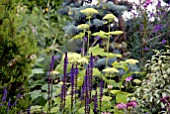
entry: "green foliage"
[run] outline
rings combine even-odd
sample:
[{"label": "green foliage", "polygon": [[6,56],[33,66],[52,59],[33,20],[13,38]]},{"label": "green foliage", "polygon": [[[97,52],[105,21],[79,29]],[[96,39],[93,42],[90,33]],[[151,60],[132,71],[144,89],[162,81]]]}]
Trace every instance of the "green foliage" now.
[{"label": "green foliage", "polygon": [[28,82],[28,76],[31,72],[31,66],[34,60],[34,55],[35,55],[37,51],[36,42],[37,41],[32,38],[32,33],[28,30],[26,30],[22,29],[18,30],[19,22],[18,24],[19,19],[16,12],[17,8],[16,9],[17,3],[15,0],[8,1],[4,0],[0,3],[1,16],[0,14],[0,67],[1,65],[0,72],[0,76],[1,74],[0,81],[0,91],[3,95],[3,91],[5,87],[6,87],[8,91],[8,96],[6,98],[11,99],[11,103],[14,103],[15,99],[15,96],[19,93],[23,95],[27,90],[28,89],[26,86]]},{"label": "green foliage", "polygon": [[170,57],[170,52],[169,47],[167,50],[163,50],[159,51],[155,50],[156,54],[152,56],[152,59],[148,61],[147,62],[145,66],[147,73],[146,79],[142,81],[142,84],[140,88],[139,86],[135,92],[134,92],[133,96],[136,97],[138,104],[138,106],[136,110],[137,113],[144,113],[148,112],[149,114],[158,113],[162,112],[167,113],[169,112],[169,107],[166,107],[166,103],[165,105],[162,101],[161,103],[161,98],[162,98],[166,97],[170,95],[170,84],[169,86],[170,80],[170,76],[169,78],[170,72],[170,63],[169,65]]}]

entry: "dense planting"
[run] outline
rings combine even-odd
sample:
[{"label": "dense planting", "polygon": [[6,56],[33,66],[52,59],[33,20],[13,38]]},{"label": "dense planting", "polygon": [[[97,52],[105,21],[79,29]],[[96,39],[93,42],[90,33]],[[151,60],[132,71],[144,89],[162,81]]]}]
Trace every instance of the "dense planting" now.
[{"label": "dense planting", "polygon": [[[151,0],[141,1],[137,4],[125,1],[111,0],[96,1],[92,0],[84,0],[80,1],[76,0],[45,0],[47,1],[39,0],[35,1],[21,0],[3,0],[0,4],[0,30],[0,89],[1,93],[0,114],[145,114],[170,113],[170,84],[169,79],[170,73],[169,26],[169,0],[164,0],[167,4],[163,6],[163,1],[153,1]],[[156,9],[148,12],[149,5],[154,5]],[[131,19],[125,19],[124,12],[129,13]]]}]

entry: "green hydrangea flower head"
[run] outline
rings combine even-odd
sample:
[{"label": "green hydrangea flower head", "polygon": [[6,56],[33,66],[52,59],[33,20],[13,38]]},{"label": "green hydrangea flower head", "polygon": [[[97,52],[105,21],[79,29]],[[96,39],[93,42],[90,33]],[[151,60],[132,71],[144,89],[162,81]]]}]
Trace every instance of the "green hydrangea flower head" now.
[{"label": "green hydrangea flower head", "polygon": [[79,11],[87,16],[87,18],[90,18],[95,14],[99,13],[96,9],[92,8],[87,8],[83,10],[81,10]]},{"label": "green hydrangea flower head", "polygon": [[87,24],[81,24],[77,26],[77,28],[84,31],[88,29],[89,29],[89,25]]},{"label": "green hydrangea flower head", "polygon": [[109,22],[113,22],[117,17],[112,14],[106,14],[103,18],[104,20],[108,20]]}]

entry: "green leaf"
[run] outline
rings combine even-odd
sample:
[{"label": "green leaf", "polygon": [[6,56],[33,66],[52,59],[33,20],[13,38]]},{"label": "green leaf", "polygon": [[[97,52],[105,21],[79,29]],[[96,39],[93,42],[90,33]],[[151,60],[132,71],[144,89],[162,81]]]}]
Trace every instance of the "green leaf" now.
[{"label": "green leaf", "polygon": [[75,35],[72,39],[72,40],[75,39],[82,39],[85,35],[85,33],[83,32],[78,33],[80,34]]},{"label": "green leaf", "polygon": [[123,103],[127,103],[126,99],[127,101],[127,96],[130,94],[126,92],[120,92],[116,94],[116,102],[118,103],[122,102]]},{"label": "green leaf", "polygon": [[93,56],[102,55],[100,54],[104,53],[104,49],[99,47],[99,44],[98,44],[94,47],[90,47],[89,50],[89,54],[92,53],[93,53]]},{"label": "green leaf", "polygon": [[85,112],[85,107],[83,107],[78,110],[78,111],[80,114],[84,114]]},{"label": "green leaf", "polygon": [[121,92],[120,90],[111,90],[110,93],[115,94],[117,94]]},{"label": "green leaf", "polygon": [[51,108],[51,113],[57,113],[59,111],[59,107],[56,106],[56,107]]},{"label": "green leaf", "polygon": [[123,34],[123,31],[115,31],[111,32],[107,33],[107,34],[114,35],[118,35]]},{"label": "green leaf", "polygon": [[28,93],[32,96],[31,97],[33,100],[39,97],[40,95],[41,97],[41,90],[35,90],[31,92]]},{"label": "green leaf", "polygon": [[96,32],[91,35],[94,36],[100,36],[98,37],[105,39],[103,38],[108,38],[107,34],[106,36],[107,33],[103,31],[100,30],[100,32]]},{"label": "green leaf", "polygon": [[123,56],[121,54],[117,54],[104,52],[104,53],[99,54],[102,56],[105,56],[109,58],[118,58],[116,57],[120,58]]},{"label": "green leaf", "polygon": [[113,98],[108,96],[107,96],[103,96],[102,99],[102,101],[109,101]]},{"label": "green leaf", "polygon": [[43,74],[44,72],[45,71],[41,68],[35,68],[32,70],[32,74]]},{"label": "green leaf", "polygon": [[31,106],[31,110],[30,108],[31,112],[32,113],[38,112],[36,113],[41,112],[42,108],[42,106],[36,105],[35,106]]}]

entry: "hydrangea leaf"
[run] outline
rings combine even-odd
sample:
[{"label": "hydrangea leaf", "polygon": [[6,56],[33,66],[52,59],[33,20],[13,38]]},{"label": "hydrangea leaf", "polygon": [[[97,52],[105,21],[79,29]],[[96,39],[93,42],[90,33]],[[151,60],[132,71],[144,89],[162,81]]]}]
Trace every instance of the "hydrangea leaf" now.
[{"label": "hydrangea leaf", "polygon": [[78,39],[82,39],[85,35],[85,33],[81,32],[80,33],[74,36],[71,40]]},{"label": "hydrangea leaf", "polygon": [[129,94],[128,92],[119,92],[121,93],[117,93],[116,96],[116,102],[118,103],[122,102],[120,103],[127,103],[127,101],[126,101]]},{"label": "hydrangea leaf", "polygon": [[103,96],[102,99],[102,101],[109,101],[113,98],[108,96],[107,96]]},{"label": "hydrangea leaf", "polygon": [[89,54],[92,53],[93,53],[93,56],[102,55],[100,54],[104,53],[104,49],[100,48],[98,43],[95,47],[90,47],[89,50]]},{"label": "hydrangea leaf", "polygon": [[107,34],[114,35],[119,35],[123,34],[123,31],[115,31],[111,32],[107,33]]},{"label": "hydrangea leaf", "polygon": [[105,39],[103,38],[108,38],[108,35],[106,35],[107,33],[103,31],[100,30],[100,32],[96,32],[91,35],[94,36],[100,36],[98,37]]}]

